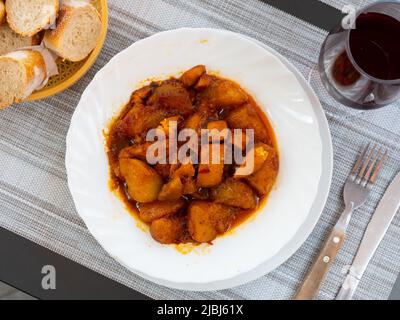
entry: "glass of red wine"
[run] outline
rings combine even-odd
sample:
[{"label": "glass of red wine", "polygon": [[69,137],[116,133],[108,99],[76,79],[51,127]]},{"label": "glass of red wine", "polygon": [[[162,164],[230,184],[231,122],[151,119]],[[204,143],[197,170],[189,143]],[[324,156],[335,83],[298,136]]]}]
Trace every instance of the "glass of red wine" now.
[{"label": "glass of red wine", "polygon": [[400,98],[400,1],[385,1],[373,4],[359,11],[354,17],[355,24],[350,28],[341,25],[331,31],[323,44],[319,61],[319,71],[323,84],[328,91],[336,100],[349,107],[360,109],[373,109],[385,106]]}]

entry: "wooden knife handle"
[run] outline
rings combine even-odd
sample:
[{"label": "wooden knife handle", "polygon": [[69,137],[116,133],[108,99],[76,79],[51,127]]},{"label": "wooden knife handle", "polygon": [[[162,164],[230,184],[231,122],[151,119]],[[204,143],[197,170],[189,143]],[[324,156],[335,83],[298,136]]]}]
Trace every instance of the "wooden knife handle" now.
[{"label": "wooden knife handle", "polygon": [[299,291],[293,300],[313,300],[319,291],[320,288],[328,273],[330,268],[334,261],[338,253],[342,247],[345,239],[345,234],[342,230],[334,229],[329,236],[322,250],[319,255],[317,260],[312,267],[303,284]]}]

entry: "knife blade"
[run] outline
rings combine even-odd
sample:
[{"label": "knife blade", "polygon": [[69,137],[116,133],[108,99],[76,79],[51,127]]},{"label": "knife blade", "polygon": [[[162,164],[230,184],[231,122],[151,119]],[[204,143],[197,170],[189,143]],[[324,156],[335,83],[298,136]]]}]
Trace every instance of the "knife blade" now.
[{"label": "knife blade", "polygon": [[373,256],[391,224],[400,206],[400,174],[398,174],[388,188],[378,206],[369,224],[352,265],[338,295],[337,295],[336,300],[351,300],[366,269]]}]

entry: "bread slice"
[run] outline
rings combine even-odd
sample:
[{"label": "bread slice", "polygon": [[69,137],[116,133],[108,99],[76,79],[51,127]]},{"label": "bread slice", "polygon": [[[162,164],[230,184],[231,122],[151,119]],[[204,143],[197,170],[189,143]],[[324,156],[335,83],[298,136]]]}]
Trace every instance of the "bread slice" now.
[{"label": "bread slice", "polygon": [[0,1],[0,25],[2,25],[5,21],[6,14],[4,2],[1,0]]},{"label": "bread slice", "polygon": [[47,72],[44,58],[40,52],[32,50],[21,50],[10,53],[6,55],[0,56],[0,109],[4,108],[15,102],[20,102],[27,97],[44,82],[47,76]]},{"label": "bread slice", "polygon": [[37,45],[40,41],[40,37],[36,35],[31,37],[24,37],[14,32],[7,24],[2,24],[4,25],[0,25],[0,56],[10,52],[15,51],[22,48]]},{"label": "bread slice", "polygon": [[86,58],[95,47],[101,32],[101,19],[99,14],[95,7],[86,1],[76,0],[64,1],[57,22],[57,27],[53,30],[47,30],[44,37],[44,45],[53,51],[63,58],[75,62],[80,61]]},{"label": "bread slice", "polygon": [[7,16],[7,20],[10,26],[15,32],[24,36],[32,36],[40,31],[53,25],[56,20],[59,9],[59,0],[7,0],[5,4]]}]

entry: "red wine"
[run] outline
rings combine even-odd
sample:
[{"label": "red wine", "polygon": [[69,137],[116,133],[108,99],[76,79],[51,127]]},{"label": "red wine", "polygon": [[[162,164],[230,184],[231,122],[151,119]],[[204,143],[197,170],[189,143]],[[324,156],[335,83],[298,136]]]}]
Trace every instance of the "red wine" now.
[{"label": "red wine", "polygon": [[323,43],[319,59],[319,71],[323,85],[331,96],[346,106],[363,110],[383,107],[400,99],[400,1],[380,1],[365,8],[359,10],[355,29],[347,29],[340,25],[332,29]]},{"label": "red wine", "polygon": [[360,15],[356,21],[356,28],[350,32],[350,50],[354,60],[360,68],[370,76],[383,80],[393,80],[400,79],[400,21],[390,16],[380,13],[368,12]]}]

